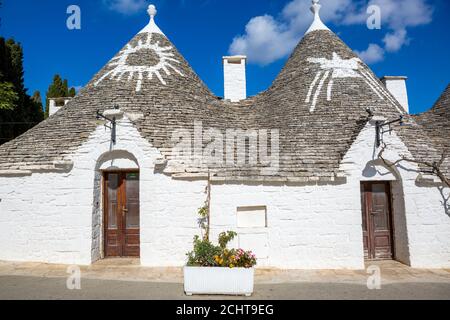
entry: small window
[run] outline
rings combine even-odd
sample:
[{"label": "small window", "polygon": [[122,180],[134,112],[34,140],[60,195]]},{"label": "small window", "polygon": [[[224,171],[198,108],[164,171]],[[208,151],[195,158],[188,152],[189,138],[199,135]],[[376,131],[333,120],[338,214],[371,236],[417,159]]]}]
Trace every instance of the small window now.
[{"label": "small window", "polygon": [[237,224],[238,228],[263,228],[267,227],[267,206],[252,206],[250,207],[237,207]]}]

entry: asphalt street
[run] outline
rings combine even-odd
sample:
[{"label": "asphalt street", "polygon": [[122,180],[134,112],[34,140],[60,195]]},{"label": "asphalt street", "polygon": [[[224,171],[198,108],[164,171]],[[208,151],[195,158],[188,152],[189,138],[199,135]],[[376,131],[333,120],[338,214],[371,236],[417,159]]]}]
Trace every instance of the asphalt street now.
[{"label": "asphalt street", "polygon": [[73,300],[85,299],[102,300],[116,299],[133,300],[139,299],[152,300],[214,299],[215,300],[238,299],[247,299],[276,300],[280,299],[295,300],[307,300],[354,299],[358,300],[397,299],[428,300],[426,299],[450,300],[450,283],[411,282],[405,283],[393,283],[382,285],[380,290],[369,290],[364,284],[344,283],[309,283],[261,284],[255,285],[255,292],[252,298],[216,296],[198,296],[188,297],[184,295],[182,283],[166,283],[99,280],[81,279],[81,290],[67,290],[66,278],[29,277],[25,276],[0,276],[0,300],[15,299],[26,300],[30,299]]}]

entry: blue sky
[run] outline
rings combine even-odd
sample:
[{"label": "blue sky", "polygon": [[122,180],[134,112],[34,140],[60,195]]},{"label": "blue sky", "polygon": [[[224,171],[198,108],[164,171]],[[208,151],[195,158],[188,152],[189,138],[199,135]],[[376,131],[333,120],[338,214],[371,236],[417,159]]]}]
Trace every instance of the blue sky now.
[{"label": "blue sky", "polygon": [[[0,35],[13,38],[23,44],[25,56],[25,79],[30,95],[35,89],[44,94],[54,74],[58,73],[69,80],[70,85],[82,86],[149,21],[145,6],[153,2],[158,8],[157,23],[215,94],[223,96],[223,76],[221,57],[231,53],[243,53],[249,55],[248,76],[248,94],[253,95],[268,88],[283,66],[294,45],[299,41],[312,20],[312,15],[309,11],[311,0],[150,0],[3,0],[3,5],[0,9],[1,24]],[[322,17],[326,24],[367,61],[378,76],[389,75],[405,75],[409,77],[408,84],[411,112],[418,113],[430,108],[450,81],[450,2],[443,0],[322,0]],[[366,25],[367,15],[366,10],[370,4],[377,4],[381,10],[381,30],[369,30]],[[81,30],[67,30],[67,7],[74,4],[81,8]]]}]

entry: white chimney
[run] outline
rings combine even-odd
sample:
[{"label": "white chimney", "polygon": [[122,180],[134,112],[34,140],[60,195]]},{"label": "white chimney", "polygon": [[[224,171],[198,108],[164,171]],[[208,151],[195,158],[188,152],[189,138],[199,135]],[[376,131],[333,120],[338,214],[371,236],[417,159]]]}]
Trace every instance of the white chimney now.
[{"label": "white chimney", "polygon": [[[48,98],[49,100],[49,116],[51,116],[57,112],[71,100],[71,98]],[[63,104],[65,105],[61,105],[61,102],[65,103]]]},{"label": "white chimney", "polygon": [[384,76],[381,80],[384,85],[388,90],[397,100],[406,112],[409,113],[409,104],[408,99],[407,88],[406,83],[407,77],[403,76]]},{"label": "white chimney", "polygon": [[233,102],[237,102],[243,100],[247,98],[246,87],[246,64],[247,56],[223,56],[224,74],[224,99]]}]

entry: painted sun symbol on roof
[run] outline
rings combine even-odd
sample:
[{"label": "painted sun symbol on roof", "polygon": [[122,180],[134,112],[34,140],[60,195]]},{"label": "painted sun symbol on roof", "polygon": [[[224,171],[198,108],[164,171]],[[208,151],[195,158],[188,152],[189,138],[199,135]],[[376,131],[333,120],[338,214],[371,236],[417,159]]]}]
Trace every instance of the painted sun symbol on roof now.
[{"label": "painted sun symbol on roof", "polygon": [[332,59],[320,58],[307,58],[308,62],[319,64],[320,68],[311,84],[306,98],[304,103],[311,103],[310,112],[314,112],[319,95],[326,80],[330,78],[327,85],[327,101],[331,101],[332,97],[332,91],[334,83],[334,79],[341,78],[362,78],[373,92],[382,99],[386,99],[395,105],[398,111],[402,113],[395,102],[373,76],[372,74],[363,68],[362,62],[359,58],[343,59],[336,53],[334,51]]},{"label": "painted sun symbol on roof", "polygon": [[116,57],[112,59],[108,66],[113,66],[114,68],[107,72],[95,82],[95,86],[107,78],[114,80],[119,81],[125,76],[128,76],[127,81],[136,81],[136,92],[141,91],[143,81],[145,76],[151,81],[155,76],[163,85],[167,84],[162,76],[171,76],[171,70],[181,76],[184,76],[182,72],[175,67],[172,63],[181,63],[174,58],[174,54],[170,51],[174,48],[170,46],[160,46],[159,41],[152,43],[152,33],[147,33],[147,41],[141,39],[134,45],[128,44]]}]

